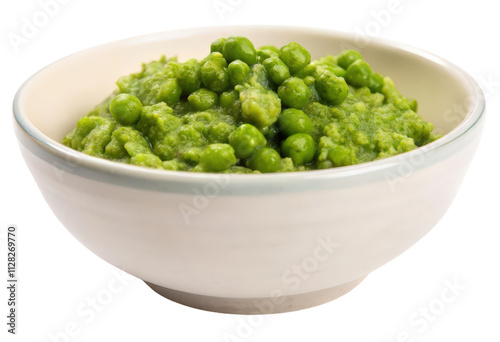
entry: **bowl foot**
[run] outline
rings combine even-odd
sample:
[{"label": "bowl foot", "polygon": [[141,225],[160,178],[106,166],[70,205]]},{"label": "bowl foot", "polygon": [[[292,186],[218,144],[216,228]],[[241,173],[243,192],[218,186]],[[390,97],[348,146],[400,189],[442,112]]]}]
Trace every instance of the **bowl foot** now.
[{"label": "bowl foot", "polygon": [[156,284],[145,282],[150,288],[162,296],[177,303],[203,310],[222,313],[239,314],[269,314],[295,311],[323,304],[336,299],[347,293],[356,287],[365,277],[330,288],[307,293],[278,297],[248,298],[236,298],[216,297],[194,294],[175,290],[156,285]]}]

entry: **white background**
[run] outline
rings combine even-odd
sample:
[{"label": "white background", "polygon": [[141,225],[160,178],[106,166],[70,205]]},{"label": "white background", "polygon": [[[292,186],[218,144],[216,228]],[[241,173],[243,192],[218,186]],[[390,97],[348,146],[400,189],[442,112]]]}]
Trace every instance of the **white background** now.
[{"label": "white background", "polygon": [[[500,20],[491,0],[466,1],[400,0],[398,13],[383,17],[379,14],[389,9],[391,0],[363,1],[272,1],[268,0],[128,1],[67,0],[39,31],[16,50],[7,38],[8,33],[20,34],[24,18],[31,21],[42,8],[36,0],[2,2],[0,9],[1,36],[0,91],[0,223],[2,227],[0,251],[0,341],[51,341],[50,334],[58,336],[57,341],[403,341],[500,341],[500,286],[499,151],[498,142],[500,94],[499,45]],[[374,272],[355,290],[334,302],[299,312],[268,316],[254,323],[246,317],[205,312],[182,306],[159,297],[139,280],[129,276],[122,279],[123,285],[99,311],[89,309],[85,300],[103,294],[115,277],[115,268],[95,256],[73,238],[57,220],[46,205],[22,160],[13,134],[11,104],[16,90],[26,78],[44,66],[66,55],[88,47],[127,37],[160,31],[191,27],[236,24],[280,24],[316,27],[367,34],[406,43],[434,53],[457,64],[479,80],[487,98],[487,123],[479,149],[453,205],[435,229],[406,253]],[[6,332],[7,303],[5,254],[5,227],[13,222],[19,226],[19,300],[18,335],[12,336]],[[461,288],[452,302],[445,304],[443,311],[416,324],[412,319],[421,318],[419,310],[434,306],[435,314],[447,282],[458,282]],[[218,3],[229,4],[225,12],[219,14],[213,6]],[[60,334],[69,327],[74,336],[67,338]],[[85,315],[77,313],[78,308],[85,310]],[[402,339],[406,331],[411,339]]]}]

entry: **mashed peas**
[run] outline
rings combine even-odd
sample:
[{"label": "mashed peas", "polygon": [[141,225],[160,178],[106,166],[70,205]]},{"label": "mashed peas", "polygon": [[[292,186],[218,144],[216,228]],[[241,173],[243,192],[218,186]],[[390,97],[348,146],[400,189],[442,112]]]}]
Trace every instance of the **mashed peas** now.
[{"label": "mashed peas", "polygon": [[233,36],[218,39],[211,44],[210,53],[202,60],[190,59],[182,63],[175,58],[168,59],[164,57],[142,66],[141,72],[121,77],[117,82],[118,89],[107,99],[89,112],[63,140],[65,145],[90,155],[118,162],[165,170],[205,172],[248,173],[290,172],[352,165],[385,158],[417,148],[438,138],[431,123],[423,121],[417,113],[417,102],[401,95],[390,78],[377,74],[356,50],[348,50],[314,60],[304,46],[294,42],[281,47],[267,46],[257,49],[246,37]]}]

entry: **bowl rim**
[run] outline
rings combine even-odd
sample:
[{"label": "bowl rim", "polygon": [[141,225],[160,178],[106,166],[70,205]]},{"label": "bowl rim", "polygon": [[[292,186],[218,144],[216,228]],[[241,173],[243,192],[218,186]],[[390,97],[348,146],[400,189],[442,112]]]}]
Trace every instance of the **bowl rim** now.
[{"label": "bowl rim", "polygon": [[[27,79],[19,88],[15,95],[13,102],[13,113],[14,121],[30,140],[43,150],[47,154],[65,160],[77,161],[77,167],[70,168],[72,173],[83,174],[77,170],[83,168],[93,172],[110,174],[136,180],[150,180],[164,182],[176,182],[192,184],[201,184],[208,179],[224,178],[229,176],[232,184],[250,186],[264,183],[271,184],[275,181],[286,182],[291,184],[314,178],[342,179],[348,177],[388,169],[413,158],[426,151],[439,150],[448,145],[457,141],[473,128],[483,116],[486,104],[484,94],[475,80],[466,72],[454,64],[438,56],[418,48],[398,42],[380,38],[370,38],[370,46],[380,46],[407,52],[412,55],[416,55],[439,65],[462,78],[466,82],[470,92],[469,96],[475,100],[460,124],[437,140],[414,150],[379,160],[353,165],[333,168],[294,172],[258,174],[230,174],[202,173],[183,171],[160,170],[116,162],[88,155],[70,148],[50,138],[37,129],[28,118],[20,101],[25,88],[35,77],[46,69],[58,63],[75,55],[119,45],[128,45],[132,46],[141,42],[196,34],[202,32],[228,31],[232,28],[249,30],[266,31],[272,30],[295,31],[310,34],[333,36],[340,38],[353,39],[356,34],[319,28],[270,25],[234,25],[232,26],[213,26],[164,31],[137,36],[105,43],[72,53],[42,68]],[[22,143],[22,139],[18,134],[18,140]]]}]

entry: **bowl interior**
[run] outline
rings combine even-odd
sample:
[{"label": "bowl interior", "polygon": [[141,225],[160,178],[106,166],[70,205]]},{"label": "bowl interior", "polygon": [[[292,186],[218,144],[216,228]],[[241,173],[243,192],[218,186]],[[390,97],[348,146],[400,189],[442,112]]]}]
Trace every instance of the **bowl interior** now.
[{"label": "bowl interior", "polygon": [[273,44],[279,46],[295,41],[303,45],[311,52],[313,59],[329,54],[335,54],[347,47],[357,48],[376,71],[386,76],[390,76],[404,95],[418,100],[419,106],[418,113],[426,120],[434,123],[435,131],[442,134],[449,132],[461,123],[473,104],[469,94],[473,94],[472,83],[456,68],[431,55],[405,47],[399,48],[396,44],[375,40],[361,45],[354,36],[338,33],[296,28],[242,27],[220,27],[160,33],[116,42],[93,48],[71,55],[47,67],[33,77],[25,86],[19,97],[19,108],[31,123],[46,136],[58,142],[76,125],[77,120],[110,94],[116,88],[115,82],[120,76],[139,71],[141,63],[157,59],[164,53],[168,58],[177,55],[181,62],[193,57],[202,58],[208,54],[210,43],[217,38],[234,34],[247,36],[258,46],[266,44]]}]

